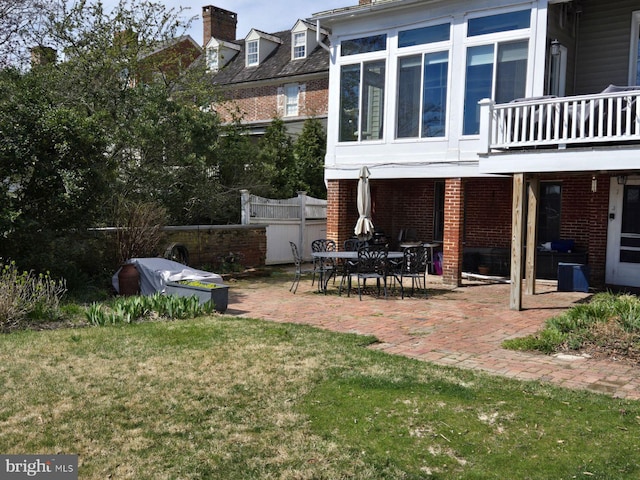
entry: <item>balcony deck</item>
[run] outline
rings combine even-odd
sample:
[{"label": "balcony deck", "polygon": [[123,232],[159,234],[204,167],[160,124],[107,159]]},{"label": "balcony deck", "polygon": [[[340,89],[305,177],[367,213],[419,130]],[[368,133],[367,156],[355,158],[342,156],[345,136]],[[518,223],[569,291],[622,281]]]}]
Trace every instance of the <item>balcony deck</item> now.
[{"label": "balcony deck", "polygon": [[[480,136],[486,143],[481,154],[480,171],[487,173],[504,173],[520,171],[569,171],[625,169],[639,167],[638,155],[640,151],[640,112],[639,107],[640,87],[616,87],[610,86],[603,93],[568,97],[541,97],[515,100],[506,104],[494,104],[490,100],[481,101],[482,117]],[[614,161],[603,153],[608,151],[616,152]]]}]

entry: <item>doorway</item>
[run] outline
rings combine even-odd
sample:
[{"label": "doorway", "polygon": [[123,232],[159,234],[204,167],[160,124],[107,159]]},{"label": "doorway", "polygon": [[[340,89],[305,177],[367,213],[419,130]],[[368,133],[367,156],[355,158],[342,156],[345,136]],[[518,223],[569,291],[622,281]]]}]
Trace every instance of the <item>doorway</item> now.
[{"label": "doorway", "polygon": [[611,178],[606,268],[606,284],[634,287],[640,287],[640,177],[620,176]]}]

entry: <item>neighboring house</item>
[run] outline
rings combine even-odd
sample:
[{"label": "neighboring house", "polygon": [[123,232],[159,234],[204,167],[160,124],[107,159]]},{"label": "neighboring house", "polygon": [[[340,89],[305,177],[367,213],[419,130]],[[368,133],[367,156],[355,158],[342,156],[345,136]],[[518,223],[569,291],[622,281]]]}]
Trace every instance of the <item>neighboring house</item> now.
[{"label": "neighboring house", "polygon": [[140,56],[140,71],[139,76],[141,81],[145,83],[152,81],[160,81],[169,82],[175,79],[187,69],[202,55],[203,51],[202,47],[189,35],[185,35],[180,37],[166,41],[159,45],[151,51]]},{"label": "neighboring house", "polygon": [[[442,241],[444,283],[459,286],[462,271],[476,271],[484,263],[496,273],[512,275],[512,308],[520,308],[523,270],[526,264],[527,290],[533,294],[536,263],[539,277],[554,278],[559,260],[589,265],[591,286],[640,287],[640,122],[637,90],[610,87],[640,85],[640,2],[636,0],[385,0],[373,1],[361,0],[359,5],[318,13],[311,21],[331,31],[331,54],[328,135],[325,178],[328,185],[328,236],[340,242],[351,236],[357,219],[356,184],[361,165],[370,168],[374,225],[394,241],[405,227],[414,228],[422,241]],[[541,251],[541,245],[569,253]]]},{"label": "neighboring house", "polygon": [[[262,135],[267,125],[276,117],[284,120],[288,133],[295,135],[299,133],[305,120],[314,117],[326,124],[329,68],[329,52],[319,44],[315,26],[299,19],[290,30],[270,34],[253,29],[242,39],[236,39],[237,14],[214,6],[205,6],[202,11],[203,19],[203,33],[207,64],[213,83],[220,87],[222,98],[216,105],[216,111],[225,123],[240,119],[253,135]],[[326,41],[327,32],[320,30],[320,41]]]}]

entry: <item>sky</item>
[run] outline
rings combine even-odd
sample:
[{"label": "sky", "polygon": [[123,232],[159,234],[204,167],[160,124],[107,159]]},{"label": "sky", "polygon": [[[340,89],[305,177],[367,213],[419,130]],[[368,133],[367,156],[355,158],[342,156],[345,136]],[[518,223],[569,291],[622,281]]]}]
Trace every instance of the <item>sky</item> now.
[{"label": "sky", "polygon": [[[153,0],[159,3],[163,3],[168,9],[181,7],[190,8],[185,13],[185,18],[198,17],[192,22],[192,26],[188,32],[197,43],[202,44],[202,7],[211,5],[237,13],[238,17],[237,32],[237,38],[244,38],[249,32],[253,28],[269,33],[290,29],[298,19],[306,19],[314,13],[358,4],[358,0],[220,0],[202,0],[198,2],[183,0]],[[119,0],[103,0],[104,7],[109,8],[117,4]]]}]

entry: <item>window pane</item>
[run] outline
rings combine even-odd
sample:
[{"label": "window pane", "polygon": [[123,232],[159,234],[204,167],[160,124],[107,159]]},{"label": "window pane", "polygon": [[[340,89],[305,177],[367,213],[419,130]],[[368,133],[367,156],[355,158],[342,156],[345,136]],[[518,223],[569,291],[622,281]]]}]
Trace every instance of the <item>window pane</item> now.
[{"label": "window pane", "polygon": [[498,46],[498,55],[495,99],[496,103],[506,103],[516,98],[520,98],[525,95],[526,83],[527,57],[528,41],[521,41],[521,42],[502,44]]},{"label": "window pane", "polygon": [[437,52],[439,53],[426,54],[424,58],[424,81],[422,123],[422,137],[440,137],[445,136],[446,124],[446,111],[448,71],[448,52]]},{"label": "window pane", "polygon": [[346,56],[364,53],[386,50],[386,43],[387,35],[385,34],[378,35],[343,41],[341,44],[341,56]]},{"label": "window pane", "polygon": [[415,56],[401,58],[399,63],[398,82],[397,131],[397,138],[418,137],[419,133],[420,99],[422,59],[420,54]]},{"label": "window pane", "polygon": [[258,42],[256,41],[252,41],[247,44],[247,62],[249,65],[253,65],[258,63]]},{"label": "window pane", "polygon": [[528,9],[520,11],[494,15],[471,19],[468,22],[468,37],[506,31],[529,28],[530,24],[531,10]]},{"label": "window pane", "polygon": [[306,51],[306,33],[294,33],[294,58],[301,58],[305,57]]},{"label": "window pane", "polygon": [[479,133],[479,127],[480,109],[478,102],[484,98],[491,98],[492,94],[493,61],[494,57],[494,49],[493,45],[485,45],[467,49],[467,60],[466,71],[464,108],[463,123],[463,135],[470,135]]},{"label": "window pane", "polygon": [[384,106],[385,78],[386,69],[384,60],[374,62],[364,63],[363,86],[362,91],[361,140],[376,140],[382,138],[383,128]]},{"label": "window pane", "polygon": [[340,124],[339,141],[343,142],[354,141],[358,141],[358,136],[357,129],[359,114],[360,76],[360,64],[341,66],[340,95]]},{"label": "window pane", "polygon": [[298,94],[299,90],[297,84],[293,84],[285,86],[285,95],[286,99],[285,104],[285,116],[298,116]]},{"label": "window pane", "polygon": [[636,85],[640,85],[640,35],[638,39],[637,38],[638,45],[636,63]]},{"label": "window pane", "polygon": [[561,238],[560,234],[561,206],[561,197],[562,185],[558,183],[542,182],[540,186],[539,217],[538,215],[538,244],[558,240]]},{"label": "window pane", "polygon": [[622,222],[622,234],[640,234],[640,186],[634,185],[627,185],[624,189],[624,200]]},{"label": "window pane", "polygon": [[431,43],[443,41],[448,41],[450,38],[450,23],[409,30],[401,31],[399,33],[399,47],[404,47]]}]

